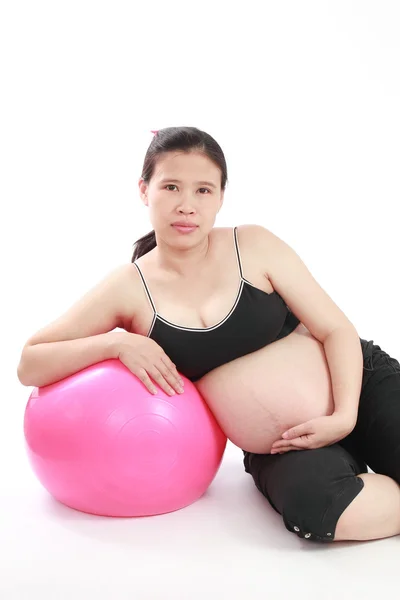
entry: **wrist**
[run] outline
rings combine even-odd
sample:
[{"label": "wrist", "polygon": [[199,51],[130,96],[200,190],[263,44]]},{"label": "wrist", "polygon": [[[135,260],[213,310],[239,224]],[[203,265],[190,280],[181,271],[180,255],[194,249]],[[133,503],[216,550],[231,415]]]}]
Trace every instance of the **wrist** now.
[{"label": "wrist", "polygon": [[127,336],[131,336],[130,332],[122,331],[113,331],[106,334],[106,352],[107,358],[112,359],[118,359],[121,351],[125,344],[127,340]]}]

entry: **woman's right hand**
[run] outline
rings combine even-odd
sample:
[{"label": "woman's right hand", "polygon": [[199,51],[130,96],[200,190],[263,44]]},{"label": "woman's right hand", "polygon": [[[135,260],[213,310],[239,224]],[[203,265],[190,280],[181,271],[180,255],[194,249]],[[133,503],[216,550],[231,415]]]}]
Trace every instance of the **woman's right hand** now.
[{"label": "woman's right hand", "polygon": [[113,332],[115,335],[115,357],[119,359],[131,372],[141,380],[151,393],[157,393],[157,389],[153,383],[153,379],[168,395],[175,395],[175,390],[179,393],[183,393],[184,382],[178,372],[175,365],[165,353],[159,344],[146,336],[125,332]]}]

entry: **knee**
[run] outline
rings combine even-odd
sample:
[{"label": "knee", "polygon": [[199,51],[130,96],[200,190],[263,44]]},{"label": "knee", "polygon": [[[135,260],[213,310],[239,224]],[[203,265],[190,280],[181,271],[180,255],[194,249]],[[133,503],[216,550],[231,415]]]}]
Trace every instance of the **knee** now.
[{"label": "knee", "polygon": [[334,531],[332,531],[324,525],[324,516],[326,509],[326,504],[330,502],[326,496],[326,491],[320,481],[312,476],[308,475],[301,480],[297,480],[287,487],[284,499],[282,505],[282,516],[286,529],[291,532],[296,534],[300,537],[311,541],[315,540],[322,541],[332,541],[334,537]]},{"label": "knee", "polygon": [[[328,469],[329,465],[325,464],[325,469],[313,468],[308,456],[304,455],[305,462],[303,471],[300,467],[297,472],[285,486],[285,492],[282,497],[281,512],[286,529],[302,538],[311,541],[332,542],[334,539],[337,522],[342,513],[352,501],[362,488],[363,483],[349,468],[346,473]],[[318,456],[318,450],[312,450],[314,466],[321,466],[321,456]],[[321,453],[326,458],[326,453]]]}]

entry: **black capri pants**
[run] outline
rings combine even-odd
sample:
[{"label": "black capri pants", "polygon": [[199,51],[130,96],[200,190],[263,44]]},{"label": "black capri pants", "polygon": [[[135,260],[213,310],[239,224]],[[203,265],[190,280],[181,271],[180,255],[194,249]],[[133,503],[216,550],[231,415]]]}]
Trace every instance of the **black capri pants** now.
[{"label": "black capri pants", "polygon": [[376,473],[387,475],[400,484],[400,364],[374,343],[360,338],[364,362],[363,378],[356,426],[348,436],[332,445],[316,449],[293,451],[282,454],[259,454],[243,451],[245,471],[251,474],[258,489],[267,499],[271,505],[282,517],[287,529],[302,538],[323,542],[333,541],[339,517],[364,487],[364,481],[356,475],[369,472],[367,466]]}]

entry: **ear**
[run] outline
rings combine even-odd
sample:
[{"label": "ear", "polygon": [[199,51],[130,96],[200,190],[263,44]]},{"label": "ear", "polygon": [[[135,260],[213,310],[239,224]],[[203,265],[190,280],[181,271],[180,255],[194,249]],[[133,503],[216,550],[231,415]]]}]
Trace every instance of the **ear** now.
[{"label": "ear", "polygon": [[147,206],[148,206],[148,197],[147,199],[148,183],[147,185],[141,177],[138,182],[140,196],[143,203]]}]

